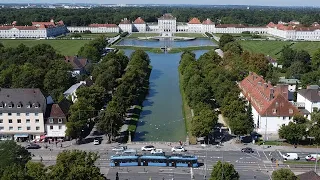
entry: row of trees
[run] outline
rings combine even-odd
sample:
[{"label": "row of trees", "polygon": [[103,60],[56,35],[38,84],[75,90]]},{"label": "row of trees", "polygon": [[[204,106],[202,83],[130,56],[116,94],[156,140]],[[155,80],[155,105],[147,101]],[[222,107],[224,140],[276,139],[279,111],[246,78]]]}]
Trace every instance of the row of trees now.
[{"label": "row of trees", "polygon": [[46,44],[42,44],[36,45],[30,48],[21,43],[17,48],[9,47],[5,47],[0,44],[0,86],[4,88],[39,88],[44,91],[46,95],[49,94],[56,100],[61,96],[64,91],[74,84],[76,80],[71,73],[72,67],[64,61],[63,56],[59,55],[52,46]]},{"label": "row of trees", "polygon": [[188,22],[193,17],[197,17],[203,20],[210,18],[215,21],[227,24],[238,23],[253,25],[265,25],[272,21],[277,22],[281,20],[287,22],[292,20],[296,20],[308,25],[319,20],[320,16],[319,9],[315,8],[314,9],[308,8],[274,8],[266,9],[264,6],[263,9],[258,7],[248,10],[245,8],[236,8],[232,7],[232,9],[209,6],[199,6],[197,7],[127,7],[125,8],[103,7],[87,9],[41,9],[37,8],[33,9],[29,8],[25,9],[18,9],[6,8],[1,10],[0,15],[0,24],[10,24],[14,21],[17,21],[18,25],[31,25],[31,21],[49,21],[51,17],[57,20],[63,20],[67,26],[82,26],[94,23],[119,23],[123,18],[127,18],[133,21],[140,16],[147,22],[156,22],[159,17],[164,13],[171,13],[177,17],[177,21],[184,22]]},{"label": "row of trees", "polygon": [[89,152],[89,153],[82,151],[77,150],[69,151],[64,151],[58,155],[56,160],[56,164],[48,167],[46,167],[40,162],[35,162],[31,161],[31,154],[25,148],[18,145],[13,141],[0,141],[0,180],[14,180],[12,179],[21,180],[62,180],[60,179],[69,180],[77,180],[88,179],[103,180],[106,178],[100,173],[100,169],[94,165],[99,156],[95,153]]},{"label": "row of trees", "polygon": [[149,82],[149,77],[151,70],[150,64],[150,60],[148,54],[141,50],[137,50],[131,54],[130,59],[124,74],[119,80],[120,82],[115,91],[112,95],[112,100],[108,104],[107,109],[103,113],[99,120],[98,124],[98,128],[103,132],[107,134],[110,140],[116,134],[123,124],[124,116],[126,112],[130,106],[135,105],[140,105],[143,101],[148,92]]},{"label": "row of trees", "polygon": [[101,57],[101,56],[103,53],[104,48],[106,47],[108,43],[107,44],[106,37],[104,36],[98,36],[100,37],[96,38],[83,46],[82,46],[78,52],[78,56],[84,57],[89,59],[92,63],[96,63],[100,61]]}]

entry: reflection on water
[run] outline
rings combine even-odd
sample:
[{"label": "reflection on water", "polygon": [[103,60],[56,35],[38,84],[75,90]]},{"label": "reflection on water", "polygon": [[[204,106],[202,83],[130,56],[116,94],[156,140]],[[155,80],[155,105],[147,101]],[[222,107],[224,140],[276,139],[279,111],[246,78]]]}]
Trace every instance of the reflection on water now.
[{"label": "reflection on water", "polygon": [[216,46],[216,44],[212,41],[208,39],[198,39],[186,41],[175,41],[165,40],[161,41],[155,40],[148,40],[130,39],[124,39],[121,41],[116,45],[131,46],[135,46],[154,47],[165,47],[163,46],[172,47],[182,47],[201,46]]},{"label": "reflection on water", "polygon": [[[186,139],[186,130],[182,112],[182,101],[180,93],[179,84],[178,67],[180,59],[181,53],[171,54],[162,54],[148,53],[151,60],[151,64],[153,67],[150,77],[150,88],[149,93],[146,99],[143,103],[143,110],[141,114],[135,136],[134,137],[134,141],[177,141]],[[207,51],[196,51],[197,58],[198,57]],[[130,55],[133,50],[126,50],[126,55]]]}]

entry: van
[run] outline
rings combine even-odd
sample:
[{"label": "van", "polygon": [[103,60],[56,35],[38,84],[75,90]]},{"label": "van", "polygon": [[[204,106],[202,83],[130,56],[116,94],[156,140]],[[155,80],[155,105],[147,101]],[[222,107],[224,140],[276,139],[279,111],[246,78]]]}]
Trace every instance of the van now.
[{"label": "van", "polygon": [[320,154],[311,154],[305,157],[306,161],[317,161],[315,160],[320,159]]},{"label": "van", "polygon": [[282,155],[282,156],[285,161],[288,160],[299,160],[300,159],[297,153],[286,153]]}]

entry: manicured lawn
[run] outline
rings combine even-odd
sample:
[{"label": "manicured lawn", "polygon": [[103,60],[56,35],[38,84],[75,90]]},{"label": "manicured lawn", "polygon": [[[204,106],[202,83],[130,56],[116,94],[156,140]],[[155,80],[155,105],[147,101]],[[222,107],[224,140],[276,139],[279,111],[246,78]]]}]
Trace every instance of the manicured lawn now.
[{"label": "manicured lawn", "polygon": [[20,39],[9,40],[5,39],[7,40],[0,40],[1,44],[2,42],[4,46],[15,47],[22,43],[29,47],[31,47],[38,44],[49,44],[61,54],[64,55],[76,55],[81,47],[85,44],[89,42],[91,40],[18,40]]},{"label": "manicured lawn", "polygon": [[133,38],[144,37],[148,37],[159,36],[159,33],[133,33],[129,36],[127,37],[129,38]]},{"label": "manicured lawn", "polygon": [[[97,34],[99,33],[95,34],[97,33],[86,34],[78,33],[80,34],[82,38],[95,38],[100,36],[103,35],[107,37],[114,37],[120,34],[118,33],[107,33]],[[67,35],[70,36],[71,36],[71,34]]]},{"label": "manicured lawn", "polygon": [[201,33],[175,33],[174,36],[181,37],[191,37],[202,38],[206,37]]},{"label": "manicured lawn", "polygon": [[276,58],[280,56],[280,53],[279,53],[284,45],[289,45],[293,43],[292,47],[293,49],[304,50],[308,51],[311,56],[316,50],[320,48],[320,42],[296,42],[278,41],[237,41],[242,45],[243,49],[247,50],[251,52],[262,53],[266,55],[269,55]]}]

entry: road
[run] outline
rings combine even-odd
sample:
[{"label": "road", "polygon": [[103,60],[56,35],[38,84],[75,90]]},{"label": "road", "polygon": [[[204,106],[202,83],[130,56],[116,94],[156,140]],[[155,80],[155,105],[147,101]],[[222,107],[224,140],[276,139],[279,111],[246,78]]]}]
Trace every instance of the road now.
[{"label": "road", "polygon": [[[271,157],[275,158],[282,161],[280,153],[284,154],[287,151],[271,150],[267,149],[263,150],[259,149],[259,150],[254,149],[254,153],[242,153],[240,147],[229,145],[223,146],[219,148],[215,146],[209,146],[205,148],[190,146],[186,146],[187,151],[186,154],[197,155],[199,162],[204,163],[204,166],[192,169],[186,168],[160,167],[114,167],[109,167],[110,160],[110,156],[115,154],[112,150],[112,145],[102,144],[95,147],[92,143],[78,146],[72,146],[65,148],[52,148],[52,150],[46,149],[30,150],[30,152],[36,156],[32,157],[34,161],[39,161],[42,156],[44,165],[51,165],[55,164],[56,155],[66,149],[79,149],[89,151],[97,152],[100,156],[96,163],[97,166],[100,167],[102,173],[108,177],[114,179],[118,171],[120,179],[137,179],[141,180],[150,178],[155,179],[179,179],[190,179],[192,171],[196,179],[203,179],[206,171],[208,178],[212,170],[212,166],[219,161],[227,162],[233,164],[236,170],[239,172],[241,179],[269,179],[273,171],[280,168],[290,168],[293,172],[300,173],[314,169],[314,164],[289,164],[291,165],[284,164],[280,161],[278,166],[276,163],[271,163]],[[300,161],[305,161],[304,157],[312,153],[308,152],[298,152],[301,159]],[[128,149],[134,149],[139,150],[143,144],[128,145]],[[170,152],[170,145],[157,145],[166,152]]]}]

